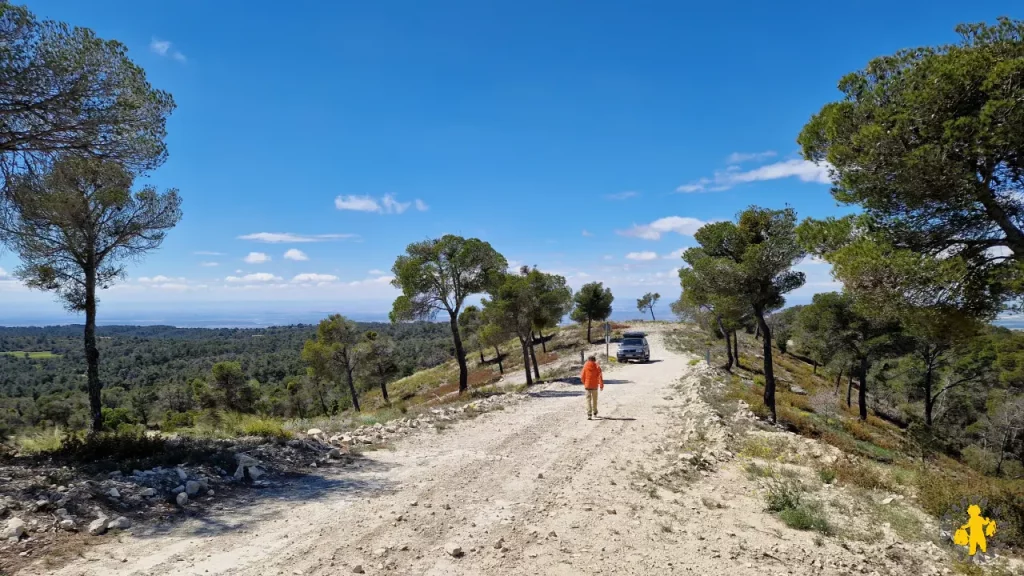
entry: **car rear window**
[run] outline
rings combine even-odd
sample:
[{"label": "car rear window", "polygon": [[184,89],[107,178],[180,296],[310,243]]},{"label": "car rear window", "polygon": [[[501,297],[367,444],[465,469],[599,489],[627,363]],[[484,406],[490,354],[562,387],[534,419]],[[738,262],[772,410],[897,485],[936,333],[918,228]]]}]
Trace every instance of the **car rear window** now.
[{"label": "car rear window", "polygon": [[632,346],[643,346],[643,340],[639,338],[627,338],[622,341],[623,345]]}]

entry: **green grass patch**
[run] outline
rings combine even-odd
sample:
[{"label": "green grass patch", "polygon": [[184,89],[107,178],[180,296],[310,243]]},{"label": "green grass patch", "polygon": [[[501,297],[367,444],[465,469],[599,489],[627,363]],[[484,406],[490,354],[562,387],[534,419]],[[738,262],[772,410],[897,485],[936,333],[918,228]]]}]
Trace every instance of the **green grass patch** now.
[{"label": "green grass patch", "polygon": [[689,359],[688,364],[690,366],[694,366],[698,364],[702,361],[700,358],[694,358],[690,360]]},{"label": "green grass patch", "polygon": [[20,452],[29,455],[34,455],[56,451],[61,447],[64,434],[59,427],[28,434],[19,435],[14,438],[14,442]]},{"label": "green grass patch", "polygon": [[34,359],[43,359],[60,358],[62,355],[47,351],[6,351],[4,352],[0,352],[0,354],[21,358]]},{"label": "green grass patch", "polygon": [[799,530],[815,531],[825,535],[831,535],[834,531],[828,520],[820,503],[814,502],[802,503],[794,508],[789,508],[779,512],[779,517],[788,527]]}]

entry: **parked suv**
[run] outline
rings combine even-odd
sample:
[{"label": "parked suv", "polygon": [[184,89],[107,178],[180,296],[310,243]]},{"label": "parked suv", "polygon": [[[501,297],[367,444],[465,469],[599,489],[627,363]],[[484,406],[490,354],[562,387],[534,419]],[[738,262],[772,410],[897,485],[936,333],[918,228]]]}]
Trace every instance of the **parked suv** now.
[{"label": "parked suv", "polygon": [[650,349],[646,338],[644,332],[626,332],[618,346],[617,355],[617,361],[621,363],[633,360],[641,360],[647,363],[650,359]]}]

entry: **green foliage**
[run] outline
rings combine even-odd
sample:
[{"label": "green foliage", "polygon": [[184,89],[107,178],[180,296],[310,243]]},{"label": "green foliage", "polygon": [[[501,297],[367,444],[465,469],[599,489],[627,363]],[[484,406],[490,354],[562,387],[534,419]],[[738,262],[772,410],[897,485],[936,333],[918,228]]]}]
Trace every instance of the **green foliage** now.
[{"label": "green foliage", "polygon": [[37,18],[25,7],[3,2],[0,6],[0,42],[5,48],[0,54],[0,75],[4,80],[5,113],[0,123],[0,171],[7,176],[28,170],[39,174],[54,157],[66,154],[85,155],[116,161],[134,171],[147,171],[162,164],[166,156],[164,122],[175,106],[171,95],[150,87],[143,70],[127,58],[127,48],[119,42],[97,38],[92,30]]},{"label": "green foliage", "polygon": [[115,431],[123,424],[135,424],[136,422],[130,410],[126,408],[107,408],[102,408],[103,426],[103,430]]},{"label": "green foliage", "polygon": [[254,436],[272,439],[286,439],[291,437],[291,433],[284,429],[280,420],[268,418],[251,417],[243,420],[239,429],[242,436]]},{"label": "green foliage", "polygon": [[164,418],[161,424],[161,430],[168,432],[172,432],[181,428],[189,428],[194,426],[197,413],[192,411],[186,412],[179,412],[169,411],[165,413]]},{"label": "green foliage", "polygon": [[[795,227],[796,215],[792,209],[774,210],[751,207],[740,214],[737,222],[717,222],[703,226],[694,235],[700,246],[687,249],[682,258],[691,266],[689,270],[680,273],[684,288],[688,286],[702,294],[733,299],[738,304],[749,308],[758,322],[765,342],[770,342],[771,334],[765,319],[765,315],[784,306],[784,294],[804,284],[804,273],[791,270],[792,266],[803,258],[805,252],[797,242]],[[765,380],[764,401],[775,420],[775,384],[770,345],[765,344],[764,353],[764,370]]]},{"label": "green foliage", "polygon": [[[957,26],[961,39],[957,44],[909,49],[872,60],[865,69],[846,75],[838,85],[846,98],[826,105],[804,128],[799,138],[806,159],[830,162],[836,182],[832,192],[838,201],[863,207],[873,230],[895,245],[920,254],[954,254],[969,264],[964,268],[970,275],[992,278],[1004,272],[1019,274],[1016,262],[1024,252],[1024,233],[1021,228],[1022,200],[1021,162],[1024,137],[1020,129],[1024,115],[1017,103],[1024,95],[1024,86],[1019,82],[1024,56],[1024,23],[1002,17],[994,25],[976,24]],[[992,259],[986,251],[995,247],[1007,247],[1011,255]]]},{"label": "green foliage", "polygon": [[829,467],[823,467],[818,469],[819,478],[823,483],[828,484],[834,483],[837,477],[836,469]]},{"label": "green foliage", "polygon": [[653,321],[655,317],[653,309],[657,302],[661,298],[660,294],[648,292],[642,297],[637,300],[637,309],[642,312],[650,312]]},{"label": "green foliage", "polygon": [[588,331],[587,340],[591,340],[592,322],[603,322],[611,316],[614,297],[610,288],[605,288],[601,282],[592,282],[583,285],[573,298],[575,306],[572,311],[571,318],[574,322],[587,324]]},{"label": "green foliage", "polygon": [[456,357],[460,368],[459,393],[468,389],[468,368],[457,322],[463,303],[468,296],[488,291],[497,283],[507,267],[507,260],[486,242],[473,238],[467,239],[453,235],[445,235],[440,238],[409,244],[404,255],[399,255],[392,268],[394,276],[393,285],[403,292],[395,301],[390,316],[392,322],[406,321],[416,319],[433,319],[439,312],[448,312]]}]

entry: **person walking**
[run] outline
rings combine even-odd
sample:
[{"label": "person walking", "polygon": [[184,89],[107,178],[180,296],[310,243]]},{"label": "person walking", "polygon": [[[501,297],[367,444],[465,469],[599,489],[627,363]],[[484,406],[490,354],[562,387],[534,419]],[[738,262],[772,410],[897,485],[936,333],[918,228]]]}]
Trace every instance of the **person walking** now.
[{"label": "person walking", "polygon": [[598,390],[603,391],[604,386],[602,370],[598,364],[595,356],[590,355],[581,372],[581,379],[584,385],[588,420],[598,416],[598,410],[597,406],[598,396]]}]

